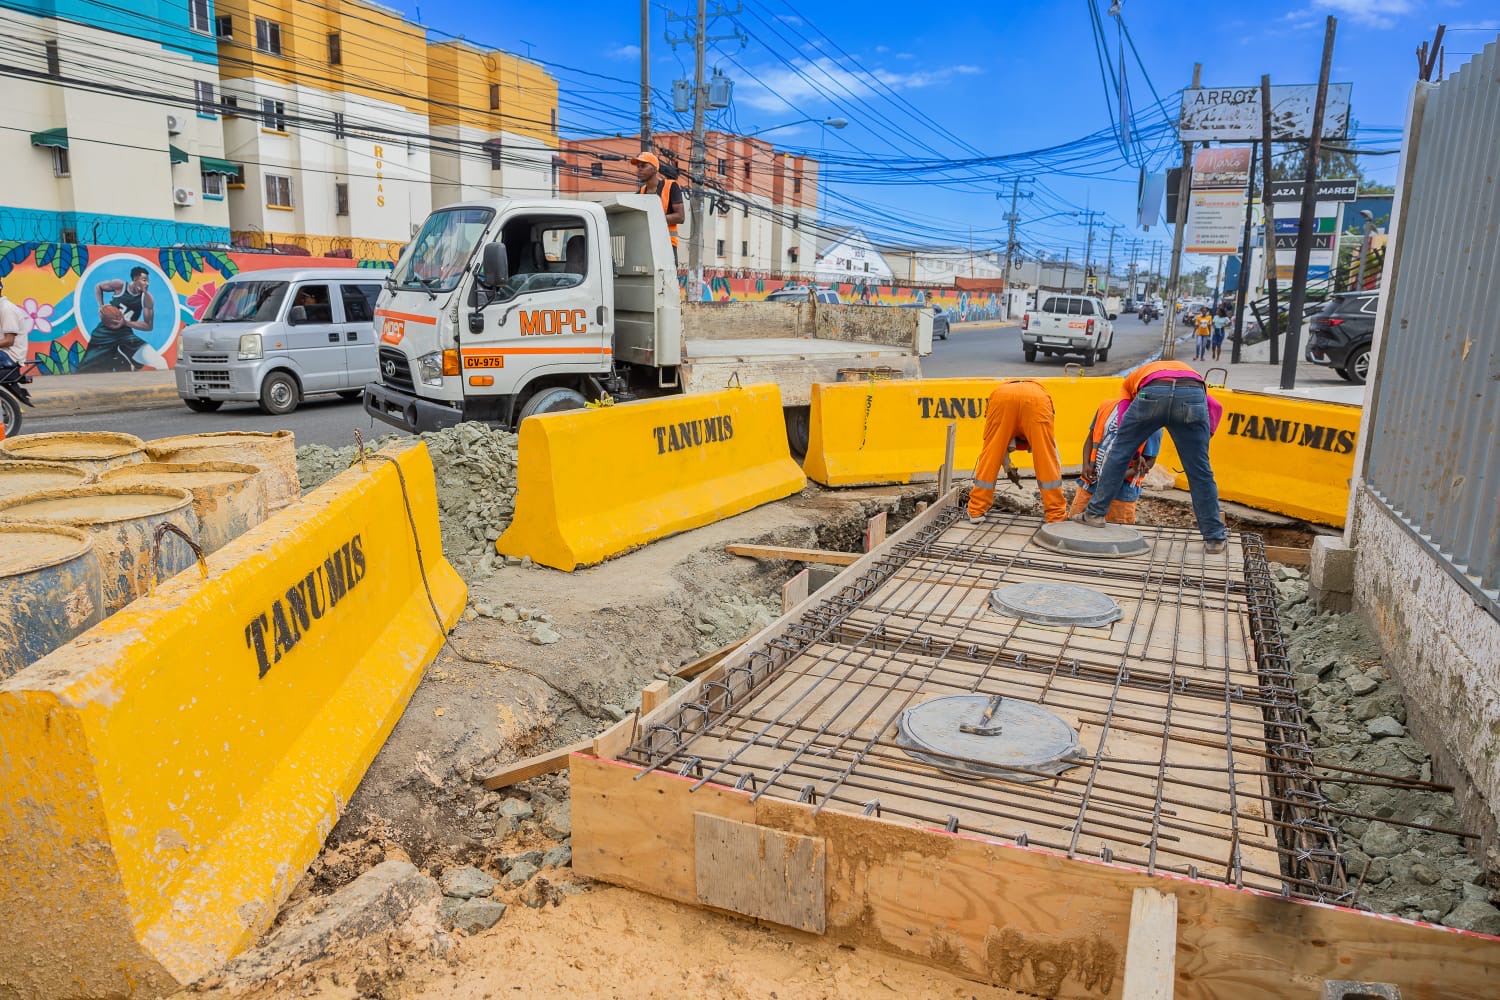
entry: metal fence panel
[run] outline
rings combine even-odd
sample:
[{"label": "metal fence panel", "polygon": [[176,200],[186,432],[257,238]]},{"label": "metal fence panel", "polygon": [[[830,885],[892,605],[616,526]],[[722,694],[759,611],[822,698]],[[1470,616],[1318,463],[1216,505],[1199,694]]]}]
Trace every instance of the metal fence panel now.
[{"label": "metal fence panel", "polygon": [[1412,529],[1490,612],[1500,618],[1500,293],[1500,75],[1499,40],[1428,94],[1412,165],[1400,221],[1405,244],[1389,289],[1388,318],[1364,477],[1375,496]]}]

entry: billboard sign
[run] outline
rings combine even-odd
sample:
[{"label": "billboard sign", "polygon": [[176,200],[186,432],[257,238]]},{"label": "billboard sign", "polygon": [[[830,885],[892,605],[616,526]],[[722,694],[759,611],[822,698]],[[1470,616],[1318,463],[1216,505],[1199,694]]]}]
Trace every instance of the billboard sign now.
[{"label": "billboard sign", "polygon": [[1251,166],[1252,150],[1248,147],[1216,147],[1193,152],[1191,186],[1195,190],[1215,189],[1220,190],[1234,189],[1243,190],[1248,189]]},{"label": "billboard sign", "polygon": [[[1236,142],[1255,141],[1261,138],[1261,90],[1257,86],[1189,89],[1184,91],[1179,128],[1179,141],[1214,140]],[[1317,89],[1315,85],[1282,85],[1271,87],[1272,141],[1288,141],[1310,138]],[[1328,139],[1346,138],[1348,132],[1352,84],[1331,84],[1328,90],[1323,136]]]},{"label": "billboard sign", "polygon": [[1184,235],[1184,252],[1198,254],[1230,254],[1239,252],[1243,231],[1246,197],[1244,190],[1192,191],[1190,200],[1187,223]]},{"label": "billboard sign", "polygon": [[[1357,179],[1318,179],[1316,189],[1315,200],[1319,202],[1353,202],[1357,196]],[[1301,201],[1306,182],[1299,180],[1271,181],[1272,202],[1292,202]]]}]

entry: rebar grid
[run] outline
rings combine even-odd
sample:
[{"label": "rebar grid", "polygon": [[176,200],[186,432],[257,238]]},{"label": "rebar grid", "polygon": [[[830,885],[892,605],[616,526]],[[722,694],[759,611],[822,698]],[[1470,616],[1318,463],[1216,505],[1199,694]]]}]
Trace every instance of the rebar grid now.
[{"label": "rebar grid", "polygon": [[[623,757],[650,770],[664,768],[708,782],[825,808],[879,815],[1008,841],[1318,900],[1350,901],[1287,661],[1259,536],[1236,536],[1240,560],[1205,555],[1194,531],[1147,527],[1152,551],[1132,559],[1102,560],[1054,553],[1029,543],[1038,521],[999,513],[970,526],[956,504],[936,512],[926,528],[897,541],[837,592],[813,606],[680,707],[671,721],[647,726]],[[895,739],[904,710],[933,697],[958,693],[1004,696],[1045,706],[1074,726],[1087,753],[1063,775],[1039,772],[1012,779],[947,772],[911,757]],[[997,585],[1041,580],[1068,581],[1107,593],[1121,605],[1126,617],[1105,628],[1039,626],[993,613],[986,598]]]}]

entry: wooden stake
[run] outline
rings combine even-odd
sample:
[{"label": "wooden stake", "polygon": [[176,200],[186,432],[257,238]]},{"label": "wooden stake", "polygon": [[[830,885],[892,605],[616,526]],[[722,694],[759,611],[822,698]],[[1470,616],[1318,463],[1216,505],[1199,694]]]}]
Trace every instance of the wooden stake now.
[{"label": "wooden stake", "polygon": [[886,537],[888,513],[883,511],[868,519],[865,536],[865,552],[873,551],[877,546],[883,543]]},{"label": "wooden stake", "polygon": [[805,568],[784,584],[782,598],[783,614],[787,613],[794,607],[808,598],[810,585],[809,570]]},{"label": "wooden stake", "polygon": [[956,444],[956,422],[950,422],[947,429],[944,463],[939,472],[938,485],[938,496],[943,497],[948,493],[952,483]]},{"label": "wooden stake", "polygon": [[744,644],[745,638],[721,647],[683,666],[676,671],[674,676],[684,679],[692,679],[717,664]]},{"label": "wooden stake", "polygon": [[777,560],[838,565],[851,565],[860,559],[862,554],[827,550],[741,544],[727,544],[725,550],[728,554],[768,560]]},{"label": "wooden stake", "polygon": [[1169,1000],[1173,997],[1177,943],[1177,896],[1142,887],[1133,890],[1122,1000]]},{"label": "wooden stake", "polygon": [[643,689],[641,695],[641,713],[643,717],[653,712],[669,695],[669,683],[664,680],[656,680]]}]

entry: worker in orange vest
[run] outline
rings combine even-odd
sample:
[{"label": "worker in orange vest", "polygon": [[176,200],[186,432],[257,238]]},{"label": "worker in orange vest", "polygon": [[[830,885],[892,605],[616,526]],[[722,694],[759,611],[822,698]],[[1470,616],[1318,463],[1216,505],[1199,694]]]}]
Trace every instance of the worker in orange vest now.
[{"label": "worker in orange vest", "polygon": [[988,513],[994,502],[996,478],[1003,469],[1012,482],[1019,485],[1019,478],[1009,459],[1010,451],[1031,451],[1046,520],[1052,523],[1067,518],[1067,506],[1062,489],[1062,474],[1054,427],[1054,403],[1044,387],[1034,380],[1013,379],[1004,381],[992,392],[988,400],[982,448],[974,470],[974,479],[968,502],[969,521],[976,523]]},{"label": "worker in orange vest", "polygon": [[[1083,449],[1080,481],[1069,511],[1070,517],[1081,514],[1092,497],[1095,485],[1118,436],[1118,426],[1129,404],[1129,399],[1117,398],[1101,403],[1092,419]],[[1136,504],[1141,491],[1140,482],[1154,465],[1160,450],[1162,431],[1158,429],[1141,445],[1129,466],[1119,495],[1109,506],[1106,518],[1109,523],[1136,524]]]},{"label": "worker in orange vest", "polygon": [[660,175],[660,160],[654,152],[646,151],[628,161],[636,167],[639,184],[637,194],[654,194],[660,197],[670,236],[674,255],[674,265],[677,261],[678,227],[686,218],[682,192],[676,181]]}]

